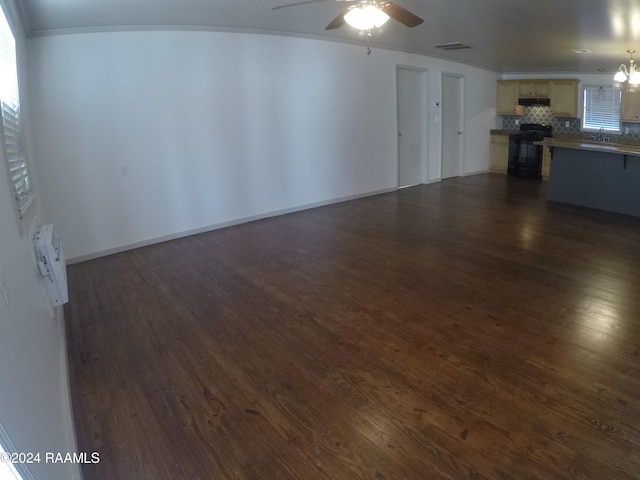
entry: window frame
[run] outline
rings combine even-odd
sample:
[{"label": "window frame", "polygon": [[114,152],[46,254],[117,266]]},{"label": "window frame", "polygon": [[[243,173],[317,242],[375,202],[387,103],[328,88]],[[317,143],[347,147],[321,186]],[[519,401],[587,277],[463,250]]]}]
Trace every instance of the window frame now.
[{"label": "window frame", "polygon": [[5,170],[13,199],[15,212],[21,231],[25,231],[26,226],[34,214],[34,202],[33,179],[24,146],[24,129],[20,107],[19,79],[17,56],[17,42],[9,11],[8,5],[4,1],[0,0],[0,22],[6,24],[7,29],[5,34],[4,25],[0,25],[0,70],[0,74],[10,79],[7,89],[3,87],[0,100],[0,146]]},{"label": "window frame", "polygon": [[[622,134],[622,122],[621,118],[622,100],[622,92],[620,88],[614,86],[594,85],[584,85],[582,88],[582,102],[581,131],[584,132],[594,133],[601,132],[608,135],[618,135]],[[587,97],[588,93],[592,93],[597,92],[600,88],[604,88],[605,94],[613,93],[612,101],[617,98],[617,106],[613,106],[613,111],[610,116],[610,120],[617,118],[617,126],[611,124],[598,127],[596,126],[586,126],[587,119],[592,115],[587,112],[587,109],[590,104]],[[615,112],[617,107],[617,117],[616,118]]]}]

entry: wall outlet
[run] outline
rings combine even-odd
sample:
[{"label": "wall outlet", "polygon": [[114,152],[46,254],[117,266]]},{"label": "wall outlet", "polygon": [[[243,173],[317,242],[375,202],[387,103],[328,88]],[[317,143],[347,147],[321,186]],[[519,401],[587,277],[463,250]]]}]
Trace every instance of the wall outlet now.
[{"label": "wall outlet", "polygon": [[565,122],[565,127],[569,128],[570,126],[570,122],[568,121]]},{"label": "wall outlet", "polygon": [[127,165],[123,164],[122,164],[120,168],[120,175],[123,176],[127,176],[128,174],[128,169]]},{"label": "wall outlet", "polygon": [[629,127],[625,127],[624,130],[624,134],[627,135],[628,135],[630,131]]},{"label": "wall outlet", "polygon": [[517,127],[520,123],[520,120],[519,119],[515,119],[515,124]]}]

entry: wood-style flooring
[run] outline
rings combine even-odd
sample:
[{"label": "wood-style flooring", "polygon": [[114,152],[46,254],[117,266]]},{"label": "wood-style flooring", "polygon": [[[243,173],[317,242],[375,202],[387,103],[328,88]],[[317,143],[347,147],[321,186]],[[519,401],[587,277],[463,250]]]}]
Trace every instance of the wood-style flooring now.
[{"label": "wood-style flooring", "polygon": [[546,202],[546,183],[490,174],[456,179],[258,221],[69,266],[70,301],[67,312],[72,397],[80,451],[100,453],[100,463],[83,467],[85,480],[300,480],[559,479],[628,480],[640,478],[640,219]]}]

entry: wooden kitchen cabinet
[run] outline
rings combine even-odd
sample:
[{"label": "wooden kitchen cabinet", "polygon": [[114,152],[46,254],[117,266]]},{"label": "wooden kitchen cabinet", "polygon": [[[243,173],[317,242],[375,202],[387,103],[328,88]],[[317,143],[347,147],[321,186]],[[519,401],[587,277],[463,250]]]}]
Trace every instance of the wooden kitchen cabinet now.
[{"label": "wooden kitchen cabinet", "polygon": [[518,90],[519,92],[519,97],[524,98],[549,98],[549,81],[545,80],[528,80],[522,81],[522,80],[518,82],[519,84]]},{"label": "wooden kitchen cabinet", "polygon": [[519,82],[516,80],[497,80],[497,97],[496,114],[501,115],[517,115],[516,109],[519,95]]},{"label": "wooden kitchen cabinet", "polygon": [[496,115],[522,115],[523,111],[517,110],[518,98],[549,98],[551,113],[557,117],[578,117],[578,80],[572,79],[554,79],[550,80],[497,80],[497,94]]},{"label": "wooden kitchen cabinet", "polygon": [[508,158],[509,136],[506,134],[492,134],[490,137],[490,172],[507,174]]},{"label": "wooden kitchen cabinet", "polygon": [[547,179],[549,178],[551,158],[551,151],[550,147],[544,145],[543,150],[543,154],[542,173],[543,179]]},{"label": "wooden kitchen cabinet", "polygon": [[623,122],[640,123],[640,88],[634,88],[630,89],[628,84],[625,85],[622,91],[621,108],[621,116]]},{"label": "wooden kitchen cabinet", "polygon": [[549,82],[550,90],[550,108],[554,117],[569,117],[576,118],[578,115],[578,80],[566,80],[552,80]]}]

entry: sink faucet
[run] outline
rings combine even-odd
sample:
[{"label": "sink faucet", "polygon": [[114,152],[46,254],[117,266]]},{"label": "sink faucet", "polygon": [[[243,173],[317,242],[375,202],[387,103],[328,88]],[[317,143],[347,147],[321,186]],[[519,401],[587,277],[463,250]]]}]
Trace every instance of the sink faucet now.
[{"label": "sink faucet", "polygon": [[594,141],[599,142],[605,143],[610,142],[610,138],[607,134],[606,136],[605,133],[604,127],[601,127],[598,132],[597,134],[591,136],[591,137]]}]

